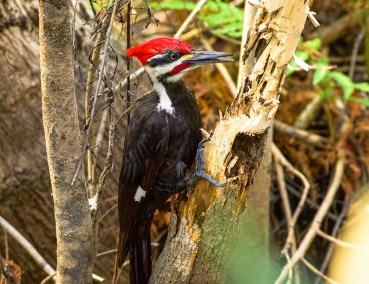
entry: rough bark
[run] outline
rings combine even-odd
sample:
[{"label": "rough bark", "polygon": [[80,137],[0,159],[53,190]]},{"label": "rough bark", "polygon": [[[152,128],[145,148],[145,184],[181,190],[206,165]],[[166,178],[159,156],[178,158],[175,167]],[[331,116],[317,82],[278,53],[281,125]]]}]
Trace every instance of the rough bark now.
[{"label": "rough bark", "polygon": [[70,4],[69,0],[60,0],[58,1],[40,1],[39,5],[41,86],[42,94],[42,107],[46,146],[53,198],[56,224],[57,252],[57,283],[92,283],[92,222],[88,202],[84,172],[80,171],[77,181],[72,186],[71,184],[80,156],[81,144],[79,132],[77,105],[75,94],[73,50]]},{"label": "rough bark", "polygon": [[189,190],[186,200],[176,203],[172,212],[172,220],[167,242],[154,270],[150,283],[224,283],[230,259],[239,229],[240,217],[244,212],[246,199],[256,171],[260,165],[267,131],[277,109],[279,93],[283,82],[285,69],[294,52],[305,22],[307,0],[276,0],[267,2],[264,8],[259,10],[249,34],[244,53],[244,61],[253,50],[256,62],[251,74],[243,76],[240,90],[236,98],[222,120],[216,126],[212,140],[205,146],[206,172],[221,182],[228,180],[226,188],[217,188],[204,181],[199,181],[194,188]]}]

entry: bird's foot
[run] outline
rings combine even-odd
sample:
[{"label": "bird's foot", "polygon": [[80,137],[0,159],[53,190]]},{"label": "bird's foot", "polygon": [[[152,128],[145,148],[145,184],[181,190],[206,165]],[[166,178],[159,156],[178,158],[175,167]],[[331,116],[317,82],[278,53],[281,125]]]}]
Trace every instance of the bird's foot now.
[{"label": "bird's foot", "polygon": [[193,184],[197,179],[201,178],[205,179],[211,183],[212,184],[218,187],[223,187],[227,184],[225,183],[220,183],[207,174],[204,169],[205,165],[204,152],[204,144],[209,141],[211,140],[210,136],[209,138],[204,139],[199,143],[196,154],[196,159],[197,165],[195,173],[188,179],[188,184]]}]

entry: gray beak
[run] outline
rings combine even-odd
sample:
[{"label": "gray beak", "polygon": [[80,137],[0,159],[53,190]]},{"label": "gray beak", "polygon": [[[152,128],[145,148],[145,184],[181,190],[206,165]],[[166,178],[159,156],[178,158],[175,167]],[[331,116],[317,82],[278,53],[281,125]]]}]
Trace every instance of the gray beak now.
[{"label": "gray beak", "polygon": [[185,60],[185,62],[187,62],[191,64],[192,65],[200,65],[218,63],[228,62],[232,62],[234,60],[231,58],[224,58],[226,57],[233,56],[233,54],[231,53],[224,52],[210,51],[196,50],[192,50],[191,55],[193,56],[192,57]]}]

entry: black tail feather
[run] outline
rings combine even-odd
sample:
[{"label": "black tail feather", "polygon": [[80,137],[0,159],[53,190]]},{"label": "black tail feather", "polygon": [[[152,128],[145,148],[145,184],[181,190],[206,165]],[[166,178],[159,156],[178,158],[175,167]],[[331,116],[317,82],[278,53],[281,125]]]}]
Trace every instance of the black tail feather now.
[{"label": "black tail feather", "polygon": [[121,271],[120,271],[123,264],[127,256],[129,251],[129,247],[127,245],[127,235],[125,235],[121,230],[119,233],[119,239],[114,269],[113,279],[112,284],[117,284],[118,283]]},{"label": "black tail feather", "polygon": [[152,266],[151,259],[151,245],[150,226],[145,226],[145,230],[143,233],[142,238],[136,239],[131,242],[130,251],[131,277],[130,284],[147,284],[151,275]]},{"label": "black tail feather", "polygon": [[151,246],[150,225],[146,225],[141,227],[140,233],[138,235],[142,237],[136,236],[128,240],[126,236],[121,232],[119,237],[118,250],[115,264],[113,282],[111,283],[118,283],[119,280],[120,270],[129,252],[130,255],[130,265],[131,269],[130,278],[130,284],[147,284],[151,275],[152,268],[151,257]]}]

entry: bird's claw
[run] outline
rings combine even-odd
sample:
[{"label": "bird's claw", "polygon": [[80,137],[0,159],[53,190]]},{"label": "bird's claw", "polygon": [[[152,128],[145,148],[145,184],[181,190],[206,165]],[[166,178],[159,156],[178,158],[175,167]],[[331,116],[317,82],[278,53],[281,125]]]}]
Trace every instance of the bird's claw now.
[{"label": "bird's claw", "polygon": [[204,171],[205,164],[204,153],[204,144],[209,141],[211,140],[211,136],[208,138],[204,138],[206,139],[201,140],[198,146],[196,154],[196,159],[197,165],[196,170],[192,177],[189,179],[189,183],[191,184],[196,180],[200,178],[206,179],[208,181],[212,184],[218,187],[223,187],[227,184],[225,183],[219,183],[219,182],[215,180]]},{"label": "bird's claw", "polygon": [[198,178],[202,178],[207,180],[208,181],[212,184],[218,187],[222,187],[226,186],[227,183],[220,183],[214,179],[209,175],[205,173],[205,171],[198,172],[196,171],[194,175],[198,177]]}]

